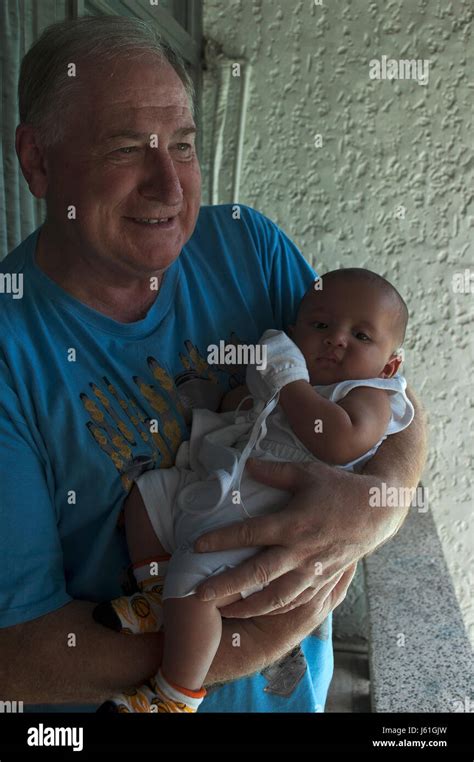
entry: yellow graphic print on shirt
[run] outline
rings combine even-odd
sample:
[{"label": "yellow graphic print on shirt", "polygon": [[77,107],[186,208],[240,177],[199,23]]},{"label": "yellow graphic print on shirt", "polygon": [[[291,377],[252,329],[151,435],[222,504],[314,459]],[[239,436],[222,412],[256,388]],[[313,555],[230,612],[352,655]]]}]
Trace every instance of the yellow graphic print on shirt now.
[{"label": "yellow graphic print on shirt", "polygon": [[[127,492],[131,489],[134,479],[143,471],[152,468],[169,468],[174,464],[177,451],[182,441],[188,437],[187,425],[191,419],[191,408],[196,406],[217,409],[228,379],[220,383],[217,371],[222,371],[230,376],[230,387],[243,383],[242,367],[232,366],[209,366],[205,358],[190,340],[185,340],[185,353],[179,353],[179,358],[184,371],[173,378],[153,356],[147,357],[147,364],[154,382],[137,375],[132,378],[136,388],[136,396],[124,396],[105,376],[98,382],[89,382],[89,392],[81,392],[80,399],[90,418],[86,425],[91,435],[100,448],[110,458],[120,475],[123,488]],[[240,343],[235,334],[231,334],[230,343]],[[143,445],[143,454],[138,454],[139,446]],[[143,411],[152,409],[152,416]]]}]

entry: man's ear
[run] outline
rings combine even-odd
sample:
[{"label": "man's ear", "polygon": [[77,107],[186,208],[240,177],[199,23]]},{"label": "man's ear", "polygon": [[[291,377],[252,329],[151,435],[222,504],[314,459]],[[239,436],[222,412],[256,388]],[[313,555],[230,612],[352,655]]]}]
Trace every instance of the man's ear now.
[{"label": "man's ear", "polygon": [[394,376],[397,372],[399,368],[402,363],[402,357],[397,354],[393,354],[384,367],[379,377],[384,378],[390,378]]},{"label": "man's ear", "polygon": [[44,198],[46,195],[48,182],[45,166],[45,160],[44,151],[39,147],[36,137],[36,130],[32,125],[26,124],[19,124],[16,130],[15,146],[22,172],[32,194],[37,198]]}]

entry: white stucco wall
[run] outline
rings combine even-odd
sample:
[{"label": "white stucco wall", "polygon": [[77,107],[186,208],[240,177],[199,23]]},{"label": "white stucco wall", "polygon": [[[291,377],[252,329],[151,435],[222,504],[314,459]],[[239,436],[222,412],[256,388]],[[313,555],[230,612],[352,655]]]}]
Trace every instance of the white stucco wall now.
[{"label": "white stucco wall", "polygon": [[[366,0],[324,0],[323,7],[312,0],[204,0],[204,35],[218,42],[229,59],[245,58],[252,66],[239,201],[254,207],[271,217],[289,234],[312,264],[322,272],[340,266],[360,266],[375,270],[393,282],[406,299],[411,315],[406,342],[405,374],[428,409],[431,435],[430,454],[423,481],[429,491],[430,504],[466,624],[474,641],[474,611],[469,595],[473,580],[472,551],[472,496],[469,477],[472,466],[472,399],[473,337],[469,316],[474,294],[453,292],[452,275],[469,270],[474,285],[473,256],[468,246],[474,229],[474,212],[469,187],[473,188],[470,125],[469,62],[472,69],[472,43],[469,35],[470,3],[459,0],[393,0],[389,3]],[[369,79],[369,61],[382,58],[430,60],[428,82],[425,86],[411,80],[378,81]],[[207,74],[204,90],[204,113],[208,118],[214,106]],[[315,134],[321,134],[322,147],[315,147]]]}]

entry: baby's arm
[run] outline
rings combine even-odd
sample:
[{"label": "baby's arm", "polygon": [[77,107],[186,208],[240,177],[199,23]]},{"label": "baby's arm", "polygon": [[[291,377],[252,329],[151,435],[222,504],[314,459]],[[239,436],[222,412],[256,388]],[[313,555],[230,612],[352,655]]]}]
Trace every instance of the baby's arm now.
[{"label": "baby's arm", "polygon": [[386,430],[391,414],[389,395],[387,391],[370,387],[357,387],[350,392],[338,403],[332,402],[321,396],[307,381],[299,380],[284,386],[280,392],[280,403],[295,434],[313,455],[327,463],[337,465],[350,462],[366,452],[382,438]]},{"label": "baby's arm", "polygon": [[[219,410],[220,413],[236,410],[242,399],[250,395],[248,387],[244,384],[237,387],[226,393],[222,398]],[[248,409],[252,407],[253,403],[251,399],[242,405],[242,409]]]}]

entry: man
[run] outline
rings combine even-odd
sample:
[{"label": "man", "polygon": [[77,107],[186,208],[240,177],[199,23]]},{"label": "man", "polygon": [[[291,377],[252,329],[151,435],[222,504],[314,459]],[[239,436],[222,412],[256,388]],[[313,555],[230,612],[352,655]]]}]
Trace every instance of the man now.
[{"label": "man", "polygon": [[[3,271],[24,277],[24,299],[1,298],[2,329],[0,445],[4,469],[0,538],[3,563],[0,581],[0,681],[6,698],[34,705],[87,705],[93,709],[113,693],[144,682],[160,665],[161,633],[128,638],[98,625],[91,616],[96,602],[121,595],[121,574],[129,562],[120,521],[121,506],[135,478],[145,468],[171,466],[179,443],[188,436],[184,401],[216,406],[229,385],[229,374],[205,363],[206,346],[236,336],[244,344],[254,343],[266,328],[286,329],[314,275],[290,240],[268,219],[245,207],[200,207],[200,173],[194,145],[194,123],[189,82],[177,57],[158,46],[153,31],[132,20],[105,16],[51,26],[24,59],[19,89],[21,123],[17,131],[17,153],[32,194],[47,201],[47,221],[3,261]],[[295,495],[283,512],[209,534],[207,550],[251,545],[268,547],[247,563],[211,581],[218,597],[270,580],[265,590],[226,609],[222,642],[205,684],[211,687],[204,711],[322,711],[331,673],[330,611],[342,601],[358,561],[395,533],[406,515],[406,509],[368,509],[368,489],[385,481],[393,485],[416,486],[425,460],[425,432],[419,406],[411,393],[417,416],[409,428],[386,441],[360,476],[322,466],[253,465],[252,476]],[[289,688],[275,686],[262,671],[290,651],[298,663]],[[315,561],[322,564],[322,573],[315,575]]]}]

